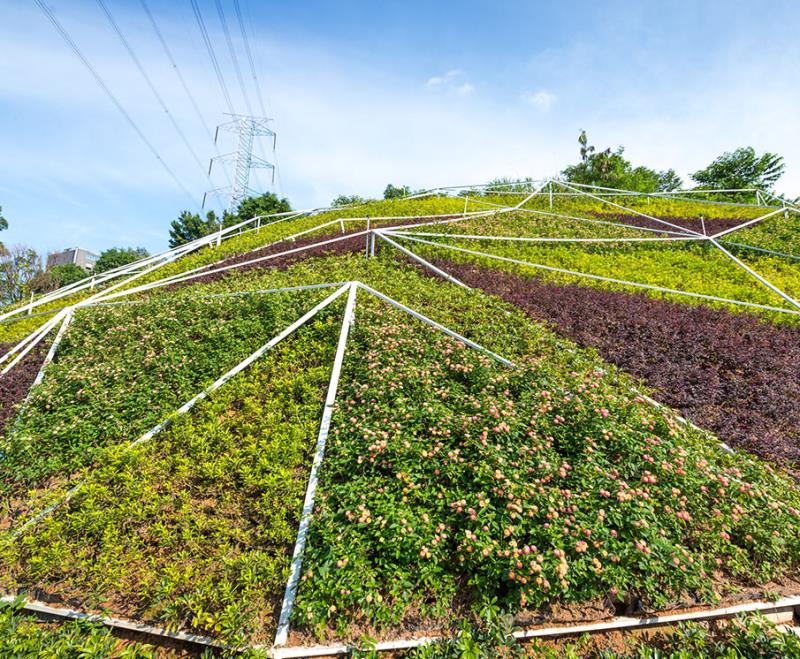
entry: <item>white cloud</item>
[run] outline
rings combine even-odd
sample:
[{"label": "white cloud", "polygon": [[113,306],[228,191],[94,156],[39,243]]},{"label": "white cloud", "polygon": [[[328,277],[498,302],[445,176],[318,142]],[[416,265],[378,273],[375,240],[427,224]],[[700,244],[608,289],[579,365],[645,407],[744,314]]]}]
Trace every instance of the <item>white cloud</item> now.
[{"label": "white cloud", "polygon": [[467,96],[475,91],[475,86],[469,82],[465,80],[465,73],[460,69],[450,69],[444,74],[431,77],[425,82],[425,89],[433,91],[438,90],[460,96]]},{"label": "white cloud", "polygon": [[546,90],[539,90],[535,92],[530,92],[523,94],[523,100],[528,104],[544,112],[548,111],[557,100],[557,96],[551,92]]}]

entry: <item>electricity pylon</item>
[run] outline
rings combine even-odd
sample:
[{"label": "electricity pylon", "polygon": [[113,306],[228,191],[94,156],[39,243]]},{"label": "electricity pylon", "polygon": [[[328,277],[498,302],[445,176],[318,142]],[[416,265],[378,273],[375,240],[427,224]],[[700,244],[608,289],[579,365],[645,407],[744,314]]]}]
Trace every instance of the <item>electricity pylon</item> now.
[{"label": "electricity pylon", "polygon": [[264,117],[234,114],[232,120],[216,127],[215,140],[216,145],[220,130],[238,133],[238,145],[236,151],[211,158],[208,173],[210,177],[213,162],[218,161],[225,163],[234,162],[235,166],[233,181],[230,187],[219,188],[205,193],[203,201],[204,206],[206,196],[210,193],[229,192],[230,198],[228,210],[233,213],[240,203],[250,194],[255,192],[249,188],[250,170],[257,168],[272,169],[272,180],[274,184],[275,165],[253,154],[254,138],[259,137],[272,137],[274,152],[276,140],[276,133],[268,127],[268,123],[272,120]]}]

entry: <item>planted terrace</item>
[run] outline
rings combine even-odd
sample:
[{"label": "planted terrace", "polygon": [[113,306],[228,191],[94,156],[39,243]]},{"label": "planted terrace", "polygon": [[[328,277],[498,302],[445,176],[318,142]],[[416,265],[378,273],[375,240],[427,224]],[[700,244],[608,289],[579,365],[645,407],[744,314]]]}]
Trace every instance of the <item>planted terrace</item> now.
[{"label": "planted terrace", "polygon": [[[394,231],[350,236],[331,243],[323,230],[301,245],[268,248],[265,261],[234,260],[226,270],[136,290],[73,311],[44,378],[3,440],[4,533],[2,583],[9,590],[36,594],[53,602],[199,633],[225,643],[271,646],[275,638],[286,657],[297,645],[455,633],[453,615],[474,624],[492,606],[511,614],[521,626],[750,600],[797,595],[799,493],[792,476],[754,457],[726,451],[717,438],[647,400],[640,383],[498,299],[421,273],[394,257],[407,258]],[[523,215],[510,211],[483,220],[498,236]],[[384,237],[376,260],[348,253],[318,258],[325,251],[371,250]],[[605,237],[641,235],[643,228],[597,225],[610,232]],[[769,330],[770,316],[747,318]],[[551,221],[546,236],[560,237]]]}]

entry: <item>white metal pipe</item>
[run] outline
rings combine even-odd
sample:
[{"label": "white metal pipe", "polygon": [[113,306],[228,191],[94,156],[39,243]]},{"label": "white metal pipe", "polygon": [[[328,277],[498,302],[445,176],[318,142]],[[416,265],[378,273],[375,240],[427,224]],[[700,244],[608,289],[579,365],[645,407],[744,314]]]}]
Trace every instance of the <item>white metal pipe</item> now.
[{"label": "white metal pipe", "polygon": [[681,236],[659,237],[626,237],[604,238],[571,238],[549,237],[529,237],[459,234],[415,232],[410,230],[399,232],[389,228],[384,230],[388,235],[408,235],[432,237],[455,238],[461,239],[530,242],[632,242],[654,242],[687,241],[705,240],[705,236]]},{"label": "white metal pipe", "polygon": [[66,314],[45,358],[42,363],[35,379],[31,387],[31,390],[40,384],[44,376],[44,372],[46,368],[54,358],[57,350],[67,329],[73,320],[74,313],[71,308]]},{"label": "white metal pipe", "polygon": [[378,232],[378,235],[385,241],[409,257],[435,272],[444,278],[448,281],[464,288],[471,288],[459,280],[440,269],[418,255],[400,245],[391,239],[383,232]]},{"label": "white metal pipe", "polygon": [[503,261],[515,264],[578,277],[584,277],[590,279],[667,293],[692,297],[730,304],[762,309],[765,310],[798,315],[800,311],[743,301],[724,298],[716,296],[673,289],[653,285],[607,277],[540,264],[520,260],[435,242],[414,238],[408,235],[402,235],[403,238],[435,247],[466,253],[471,255]]},{"label": "white metal pipe", "polygon": [[577,189],[561,181],[554,181],[559,185],[580,192],[587,196],[603,203],[611,205],[631,213],[657,222],[673,228],[685,233],[691,233],[697,235],[702,235],[697,232],[674,224],[662,219],[629,208],[617,203]]},{"label": "white metal pipe", "polygon": [[567,219],[595,224],[611,226],[639,231],[643,231],[662,234],[666,234],[680,236],[695,235],[697,234],[691,234],[685,231],[677,232],[665,229],[658,229],[650,227],[642,227],[619,222],[614,222],[592,218],[588,218],[552,212],[543,211],[532,209],[521,208],[517,211],[556,218]]},{"label": "white metal pipe", "polygon": [[291,569],[282,604],[274,645],[279,646],[287,643],[291,615],[300,579],[304,551],[308,532],[313,511],[319,472],[324,458],[326,444],[338,389],[338,385],[350,328],[354,321],[354,313],[357,291],[355,283],[348,285],[348,295],[324,406],[313,460],[300,519],[297,537],[291,561]]},{"label": "white metal pipe", "polygon": [[761,283],[800,311],[800,303],[763,277],[743,262],[712,238],[710,242],[723,252],[724,254]]},{"label": "white metal pipe", "polygon": [[[742,614],[760,612],[765,614],[790,610],[800,605],[800,597],[787,597],[774,601],[760,601],[688,612],[665,615],[655,614],[641,617],[621,616],[607,620],[576,625],[562,625],[519,630],[513,631],[513,636],[520,640],[598,633],[605,633],[630,629],[640,629],[677,624],[682,622],[730,618]],[[273,659],[298,659],[306,657],[318,657],[342,655],[351,653],[357,647],[342,643],[333,645],[302,646],[285,648],[274,648]],[[377,652],[401,651],[442,642],[450,639],[440,635],[430,635],[403,639],[392,639],[376,643],[373,647]]]},{"label": "white metal pipe", "polygon": [[764,215],[753,219],[736,226],[717,233],[712,235],[711,238],[715,239],[745,228],[769,218],[777,214],[787,212],[792,212],[791,209],[785,209],[781,208]]},{"label": "white metal pipe", "polygon": [[62,312],[42,325],[39,329],[34,338],[29,341],[27,346],[17,353],[14,357],[0,372],[0,376],[5,375],[17,364],[36,346],[40,343],[61,320],[66,312]]},{"label": "white metal pipe", "polygon": [[800,256],[772,250],[768,249],[726,240],[727,241],[720,241],[727,245],[753,250],[775,256],[792,259],[793,260],[800,260]]},{"label": "white metal pipe", "polygon": [[[237,649],[223,644],[209,637],[182,631],[174,631],[164,628],[104,615],[91,614],[75,610],[55,606],[35,600],[25,599],[22,605],[23,610],[49,618],[57,618],[65,620],[81,620],[100,624],[113,629],[117,629],[127,632],[132,632],[176,641],[222,649]],[[13,595],[2,595],[0,599],[3,603],[13,604],[18,601],[18,597]]]},{"label": "white metal pipe", "polygon": [[388,303],[398,309],[431,326],[454,339],[463,343],[466,345],[487,355],[506,366],[513,367],[514,363],[498,354],[439,323],[384,294],[359,281],[354,282],[358,287]]},{"label": "white metal pipe", "polygon": [[295,248],[278,253],[268,255],[247,261],[233,264],[208,271],[195,273],[188,276],[181,276],[166,282],[155,282],[136,288],[130,289],[108,296],[104,296],[101,300],[106,301],[125,295],[128,295],[163,286],[190,280],[195,278],[228,271],[232,269],[240,268],[257,263],[263,262],[283,256],[301,252],[318,247],[365,235],[368,231],[364,230],[342,236]]}]

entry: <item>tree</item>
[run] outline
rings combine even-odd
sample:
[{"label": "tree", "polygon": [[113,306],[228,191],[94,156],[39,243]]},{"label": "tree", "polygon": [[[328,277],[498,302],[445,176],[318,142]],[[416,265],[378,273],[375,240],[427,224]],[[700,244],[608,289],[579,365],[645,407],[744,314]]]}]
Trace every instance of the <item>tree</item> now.
[{"label": "tree", "polygon": [[675,190],[681,188],[682,182],[674,170],[658,171],[642,166],[634,167],[623,155],[625,147],[619,146],[613,152],[610,147],[600,151],[588,143],[586,131],[582,130],[578,138],[581,161],[564,169],[561,174],[566,181],[587,185],[593,185],[642,192],[659,192]]},{"label": "tree", "polygon": [[278,198],[276,194],[269,192],[256,197],[250,197],[243,200],[239,205],[235,214],[231,215],[226,213],[224,224],[228,226],[259,216],[269,215],[277,213],[290,212],[292,209],[290,202],[285,198]]},{"label": "tree", "polygon": [[55,266],[46,271],[40,271],[30,279],[27,285],[28,293],[47,293],[82,280],[88,277],[89,273],[81,267],[71,263],[68,263]]},{"label": "tree", "polygon": [[8,228],[8,223],[6,219],[2,214],[2,206],[0,206],[0,231],[4,230]]},{"label": "tree", "polygon": [[219,222],[213,210],[206,213],[206,219],[202,219],[199,214],[194,214],[187,210],[182,212],[177,220],[171,222],[169,246],[174,248],[202,237],[211,233],[219,229]]},{"label": "tree", "polygon": [[29,292],[28,284],[42,270],[40,257],[34,249],[23,245],[17,245],[10,248],[0,247],[0,301],[7,304],[19,301],[25,298]]},{"label": "tree", "polygon": [[171,222],[169,246],[173,248],[217,231],[222,227],[228,227],[253,218],[259,216],[292,211],[291,205],[286,198],[279,199],[275,194],[270,192],[259,196],[246,198],[239,205],[235,214],[224,211],[221,220],[213,210],[207,212],[205,219],[187,210],[182,212],[177,220]]},{"label": "tree", "polygon": [[130,263],[149,256],[148,251],[142,247],[133,248],[113,247],[102,251],[95,265],[93,272],[99,274]]},{"label": "tree", "polygon": [[753,147],[741,147],[732,152],[723,153],[705,168],[691,174],[691,178],[699,184],[697,189],[756,189],[767,192],[771,192],[775,183],[783,174],[785,170],[784,158],[774,153],[766,152],[759,157]]},{"label": "tree", "polygon": [[390,183],[386,187],[383,194],[384,199],[390,199],[401,198],[410,195],[411,191],[410,187],[406,185],[402,186],[396,186]]},{"label": "tree", "polygon": [[358,195],[339,195],[332,201],[331,206],[334,207],[341,207],[353,205],[366,203],[368,200]]},{"label": "tree", "polygon": [[490,193],[529,192],[533,192],[536,188],[532,178],[528,177],[522,180],[505,177],[500,177],[489,182],[485,189],[486,193]]}]

